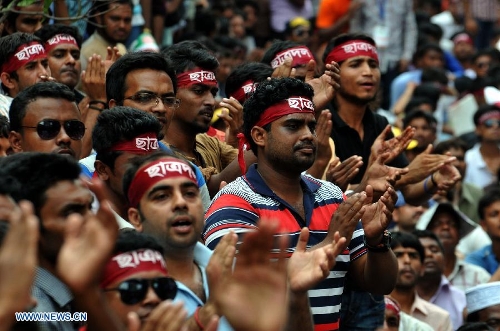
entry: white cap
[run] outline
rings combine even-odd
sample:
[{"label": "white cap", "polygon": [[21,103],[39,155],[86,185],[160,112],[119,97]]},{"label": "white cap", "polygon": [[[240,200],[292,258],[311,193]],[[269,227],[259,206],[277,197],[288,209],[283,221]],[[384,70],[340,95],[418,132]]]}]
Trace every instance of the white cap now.
[{"label": "white cap", "polygon": [[459,221],[459,235],[460,239],[469,233],[477,227],[477,224],[456,208],[450,203],[435,203],[434,205],[423,213],[419,219],[416,225],[416,229],[421,230],[425,230],[429,227],[430,222],[436,213],[443,210],[452,213]]},{"label": "white cap", "polygon": [[466,291],[466,296],[467,310],[469,314],[486,308],[491,306],[500,305],[500,281],[478,285],[467,290]]}]

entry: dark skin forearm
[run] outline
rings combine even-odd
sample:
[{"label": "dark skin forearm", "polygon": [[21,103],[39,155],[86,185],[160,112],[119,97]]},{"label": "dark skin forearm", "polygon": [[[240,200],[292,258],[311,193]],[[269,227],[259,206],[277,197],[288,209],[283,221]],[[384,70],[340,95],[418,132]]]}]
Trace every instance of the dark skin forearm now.
[{"label": "dark skin forearm", "polygon": [[297,293],[289,291],[289,304],[288,302],[289,309],[287,321],[284,331],[313,331],[314,327],[314,323],[312,317],[309,301],[309,298],[307,292],[303,292]]},{"label": "dark skin forearm", "polygon": [[349,274],[353,275],[356,285],[363,290],[371,293],[383,295],[391,293],[396,283],[398,268],[398,262],[393,252],[390,249],[386,252],[372,252],[368,251],[366,255],[361,257],[351,264],[349,271]]}]

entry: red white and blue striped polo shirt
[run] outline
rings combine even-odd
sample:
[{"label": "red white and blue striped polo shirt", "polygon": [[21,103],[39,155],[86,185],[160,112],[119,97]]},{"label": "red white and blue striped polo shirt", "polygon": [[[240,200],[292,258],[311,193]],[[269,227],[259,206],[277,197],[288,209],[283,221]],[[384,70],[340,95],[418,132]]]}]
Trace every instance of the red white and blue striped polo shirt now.
[{"label": "red white and blue striped polo shirt", "polygon": [[[318,244],[326,237],[331,217],[345,197],[342,191],[332,183],[318,180],[308,175],[302,175],[301,183],[304,196],[305,221],[290,205],[275,194],[267,185],[257,171],[255,163],[249,169],[246,175],[239,178],[224,187],[214,198],[205,216],[206,223],[203,235],[206,245],[213,250],[221,238],[231,230],[240,235],[255,229],[259,219],[279,219],[281,223],[280,235],[290,235],[288,253],[293,253],[297,243],[301,228],[307,226],[310,231],[308,248]],[[308,292],[315,325],[315,331],[325,331],[338,330],[339,326],[341,299],[345,277],[351,262],[367,253],[363,241],[364,231],[359,223],[346,250],[336,258],[336,264],[326,279]]]}]

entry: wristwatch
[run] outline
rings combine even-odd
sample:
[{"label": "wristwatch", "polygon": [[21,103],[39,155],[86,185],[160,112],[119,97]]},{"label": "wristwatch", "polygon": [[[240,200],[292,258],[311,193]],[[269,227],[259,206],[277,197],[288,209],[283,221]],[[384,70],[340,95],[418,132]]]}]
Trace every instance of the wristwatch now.
[{"label": "wristwatch", "polygon": [[381,241],[378,245],[374,246],[372,246],[368,245],[366,241],[366,237],[364,237],[364,244],[370,252],[387,252],[390,248],[392,237],[391,233],[387,230],[383,231],[383,236]]}]

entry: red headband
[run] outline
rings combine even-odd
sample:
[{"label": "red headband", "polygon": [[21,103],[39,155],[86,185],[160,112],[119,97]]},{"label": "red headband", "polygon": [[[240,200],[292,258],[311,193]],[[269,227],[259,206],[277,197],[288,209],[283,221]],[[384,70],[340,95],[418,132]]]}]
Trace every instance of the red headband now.
[{"label": "red headband", "polygon": [[78,47],[77,41],[76,40],[73,36],[66,34],[57,34],[47,41],[44,46],[46,52],[49,52],[54,48],[59,45],[64,44],[70,44],[74,45]]},{"label": "red headband", "polygon": [[14,72],[28,63],[37,60],[47,58],[44,47],[37,41],[33,41],[27,44],[24,44],[18,47],[15,52],[2,66],[1,71],[9,74]]},{"label": "red headband", "polygon": [[491,119],[500,119],[500,111],[492,111],[484,114],[478,119],[478,123],[481,124],[485,122],[486,120]]},{"label": "red headband", "polygon": [[243,83],[241,87],[234,92],[231,96],[235,98],[236,100],[242,104],[246,101],[255,90],[258,84],[256,82],[255,84],[253,80],[248,80]]},{"label": "red headband", "polygon": [[378,62],[378,56],[376,47],[362,40],[352,40],[337,46],[329,53],[325,60],[325,63],[328,64],[334,61],[338,63],[353,57],[360,56],[367,56],[372,58]]},{"label": "red headband", "polygon": [[132,153],[137,154],[146,154],[159,149],[158,140],[156,134],[152,132],[148,132],[138,136],[131,140],[130,141],[120,142],[112,146],[110,150],[113,151],[119,151]]},{"label": "red headband", "polygon": [[128,190],[128,199],[131,207],[137,207],[141,199],[149,188],[150,188],[159,181],[169,178],[184,177],[197,184],[197,179],[195,174],[190,165],[179,159],[171,157],[165,157],[150,163],[144,166],[137,171],[132,181]]},{"label": "red headband", "polygon": [[143,249],[117,254],[111,258],[106,265],[104,274],[100,285],[102,289],[105,288],[116,281],[144,271],[158,271],[167,276],[168,274],[165,261],[161,253],[157,251],[149,249]]},{"label": "red headband", "polygon": [[207,71],[197,67],[193,69],[182,73],[177,75],[177,84],[178,88],[185,88],[195,84],[202,84],[212,86],[217,86],[217,81],[215,77],[215,73],[211,71]]},{"label": "red headband", "polygon": [[274,69],[283,64],[288,58],[292,58],[292,67],[309,63],[310,60],[314,60],[314,57],[311,52],[308,48],[304,46],[296,47],[287,49],[277,54],[271,62],[271,67]]},{"label": "red headband", "polygon": [[[273,105],[266,109],[261,115],[255,125],[256,126],[262,127],[286,115],[297,113],[308,113],[315,114],[314,104],[309,98],[298,96],[292,96]],[[239,140],[239,145],[238,162],[243,176],[246,172],[246,167],[244,157],[244,151],[248,150],[249,145],[248,142],[243,134],[239,132],[238,136]]]},{"label": "red headband", "polygon": [[391,310],[392,311],[398,316],[400,315],[401,308],[399,306],[394,300],[389,297],[386,297],[384,298],[385,302],[385,306],[387,310]]},{"label": "red headband", "polygon": [[468,34],[464,33],[461,33],[457,35],[452,40],[454,44],[456,44],[460,42],[465,42],[471,45],[473,45],[474,44],[472,39]]}]

